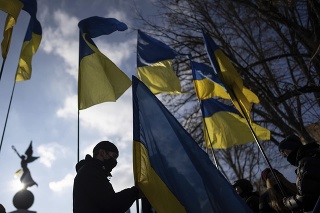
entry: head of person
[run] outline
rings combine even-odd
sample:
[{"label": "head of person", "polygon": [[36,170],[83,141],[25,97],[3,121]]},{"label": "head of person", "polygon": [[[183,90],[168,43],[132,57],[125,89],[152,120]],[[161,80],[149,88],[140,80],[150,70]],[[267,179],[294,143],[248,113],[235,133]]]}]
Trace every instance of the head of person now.
[{"label": "head of person", "polygon": [[0,205],[0,213],[6,213],[6,211],[3,205],[1,203]]},{"label": "head of person", "polygon": [[93,158],[95,158],[103,162],[104,169],[109,175],[110,174],[112,170],[117,164],[117,159],[119,155],[119,152],[117,148],[114,144],[109,141],[101,141],[94,147],[93,152]]},{"label": "head of person", "polygon": [[290,164],[296,166],[296,161],[297,153],[300,147],[303,146],[299,137],[295,135],[290,135],[288,136],[280,142],[278,148],[280,152],[287,160]]},{"label": "head of person", "polygon": [[236,181],[235,181],[233,185],[233,186],[238,194],[239,194],[240,197],[244,196],[251,193],[253,191],[253,187],[250,181],[245,179],[240,179]]}]

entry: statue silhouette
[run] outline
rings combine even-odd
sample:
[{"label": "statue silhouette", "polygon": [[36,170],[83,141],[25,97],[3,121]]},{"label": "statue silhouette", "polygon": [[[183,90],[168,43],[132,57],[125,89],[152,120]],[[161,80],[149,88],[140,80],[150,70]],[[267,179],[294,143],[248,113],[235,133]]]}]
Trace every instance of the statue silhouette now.
[{"label": "statue silhouette", "polygon": [[17,174],[21,172],[22,171],[23,173],[20,179],[21,183],[23,183],[25,189],[34,185],[38,185],[37,186],[39,185],[32,179],[30,170],[28,169],[27,164],[32,162],[39,158],[40,157],[36,157],[32,156],[33,152],[32,145],[32,140],[27,150],[25,151],[25,155],[20,155],[13,145],[12,148],[17,154],[21,160],[21,168],[23,169],[19,169],[16,173]]}]

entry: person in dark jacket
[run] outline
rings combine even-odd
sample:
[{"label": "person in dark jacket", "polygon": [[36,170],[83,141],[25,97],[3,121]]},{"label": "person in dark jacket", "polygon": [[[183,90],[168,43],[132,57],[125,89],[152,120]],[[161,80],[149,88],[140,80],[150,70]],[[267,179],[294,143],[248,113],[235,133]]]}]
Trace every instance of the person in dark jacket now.
[{"label": "person in dark jacket", "polygon": [[0,205],[0,213],[6,213],[6,211],[3,205],[1,203]]},{"label": "person in dark jacket", "polygon": [[85,159],[80,161],[76,166],[77,175],[74,180],[73,193],[73,213],[124,213],[129,209],[135,200],[139,199],[139,189],[135,186],[123,190],[119,192],[115,192],[109,180],[112,170],[117,164],[117,160],[119,152],[116,146],[112,143],[108,141],[101,141],[93,148],[93,157],[86,155]]},{"label": "person in dark jacket", "polygon": [[246,203],[251,209],[254,213],[258,213],[259,211],[259,195],[257,192],[253,192],[253,187],[250,181],[245,179],[240,179],[236,181],[235,181],[233,185],[233,186],[239,195]]},{"label": "person in dark jacket", "polygon": [[286,179],[278,170],[274,169],[273,170],[279,181],[281,185],[281,188],[280,188],[276,179],[272,173],[270,168],[267,168],[261,172],[261,180],[264,187],[266,187],[266,191],[264,192],[260,195],[259,206],[259,212],[262,213],[291,213],[292,211],[284,205],[282,199],[283,201],[284,196],[290,196],[296,194],[297,190],[295,184]]},{"label": "person in dark jacket", "polygon": [[292,210],[302,210],[306,212],[312,211],[320,195],[320,150],[319,145],[315,142],[311,142],[307,144],[303,145],[299,137],[295,135],[290,135],[280,142],[279,146],[279,150],[287,160],[291,164],[297,167],[296,171],[297,177],[296,181],[296,185],[298,193],[295,195],[290,197],[286,197],[283,201],[286,206]]}]

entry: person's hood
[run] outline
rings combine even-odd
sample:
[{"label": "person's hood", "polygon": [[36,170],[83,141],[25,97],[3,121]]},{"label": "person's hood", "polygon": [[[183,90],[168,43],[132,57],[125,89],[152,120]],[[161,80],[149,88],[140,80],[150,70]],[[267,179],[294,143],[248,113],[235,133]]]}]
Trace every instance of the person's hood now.
[{"label": "person's hood", "polygon": [[76,172],[77,172],[85,165],[89,163],[91,163],[91,164],[96,166],[100,168],[104,171],[105,171],[105,173],[107,177],[112,177],[112,176],[110,172],[106,172],[105,169],[105,168],[102,161],[99,160],[92,157],[88,154],[87,154],[85,158],[85,159],[82,160],[77,163],[75,167],[76,167]]},{"label": "person's hood", "polygon": [[76,164],[76,171],[77,173],[80,169],[81,168],[86,164],[91,161],[93,161],[93,159],[88,153],[85,158],[86,159],[84,159],[80,161]]}]

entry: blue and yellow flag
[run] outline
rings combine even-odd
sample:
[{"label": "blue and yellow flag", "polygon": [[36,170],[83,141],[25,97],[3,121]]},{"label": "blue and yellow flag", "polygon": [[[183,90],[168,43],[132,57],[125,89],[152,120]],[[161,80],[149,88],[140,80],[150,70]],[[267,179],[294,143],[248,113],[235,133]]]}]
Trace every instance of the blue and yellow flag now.
[{"label": "blue and yellow flag", "polygon": [[[224,99],[230,99],[230,95],[227,92],[223,84],[217,74],[217,73],[214,72],[213,68],[205,64],[191,61],[193,80],[195,88],[197,95],[200,100],[206,99],[214,97],[220,97]],[[254,103],[259,103],[259,100],[257,96],[250,90],[243,86],[243,90],[242,91],[248,99],[249,102]]]},{"label": "blue and yellow flag", "polygon": [[172,61],[178,54],[168,46],[160,41],[153,38],[139,30],[138,30],[137,53],[137,69],[138,77],[154,94],[165,93],[170,93],[177,94],[181,93],[181,88],[180,81],[173,70]]},{"label": "blue and yellow flag", "polygon": [[19,0],[0,0],[0,10],[2,10],[7,13],[8,13],[4,27],[3,38],[2,42],[1,43],[2,57],[4,60],[7,56],[9,50],[10,44],[13,28],[17,21],[17,19],[21,10],[23,6],[23,3]]},{"label": "blue and yellow flag", "polygon": [[36,17],[37,11],[37,1],[35,0],[20,0],[22,1],[24,5],[22,9],[29,13],[31,17],[30,18],[29,23],[22,47],[21,49],[19,61],[16,74],[16,81],[23,81],[28,80],[31,78],[32,68],[32,63],[31,65],[33,55],[35,54],[39,47],[42,37],[42,28],[40,23],[37,19]]},{"label": "blue and yellow flag", "polygon": [[[255,141],[254,137],[250,130],[247,122],[237,110],[233,106],[229,106],[222,103],[215,99],[211,98],[212,99],[201,100],[201,110],[202,110],[205,127],[204,128],[204,136],[207,148],[212,148],[216,149],[227,148],[236,145],[244,144]],[[270,132],[269,130],[254,123],[251,123],[252,128],[259,140],[270,140]]]},{"label": "blue and yellow flag", "polygon": [[108,58],[100,52],[91,38],[94,38],[103,35],[107,35],[112,33],[115,31],[123,31],[127,29],[127,25],[113,18],[105,18],[94,16],[80,21],[78,25],[80,30],[79,45],[79,67],[78,90],[78,110],[85,109],[89,107],[103,102],[116,101],[131,85],[131,81],[126,74],[122,71]]},{"label": "blue and yellow flag", "polygon": [[192,72],[194,85],[197,96],[200,100],[211,98],[217,96],[218,96],[225,99],[230,99],[230,97],[220,80],[216,73],[213,71],[212,67],[208,66],[205,64],[191,61]]},{"label": "blue and yellow flag", "polygon": [[135,182],[142,191],[150,203],[158,213],[168,213],[191,212],[201,213],[226,212],[250,212],[249,208],[237,194],[233,188],[213,164],[207,153],[202,150],[188,133],[175,118],[147,87],[133,75],[132,79],[133,107],[133,161]]},{"label": "blue and yellow flag", "polygon": [[251,102],[255,103],[259,103],[258,97],[252,92],[248,94],[245,94],[244,89],[243,82],[241,78],[230,61],[215,43],[209,35],[209,34],[203,31],[203,37],[207,53],[209,57],[212,66],[216,74],[219,76],[220,80],[223,84],[230,96],[232,101],[239,112],[243,115],[247,117],[250,122],[251,120],[250,114],[251,110]]}]

